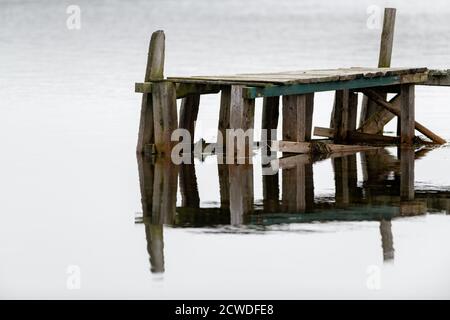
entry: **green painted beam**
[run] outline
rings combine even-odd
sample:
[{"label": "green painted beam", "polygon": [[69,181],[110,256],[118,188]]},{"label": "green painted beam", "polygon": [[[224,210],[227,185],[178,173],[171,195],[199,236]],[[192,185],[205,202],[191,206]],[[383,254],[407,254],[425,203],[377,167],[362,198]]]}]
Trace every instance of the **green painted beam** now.
[{"label": "green painted beam", "polygon": [[252,99],[259,97],[270,97],[288,95],[302,94],[325,91],[331,91],[349,89],[354,89],[374,87],[393,85],[404,82],[401,76],[388,76],[386,77],[363,78],[345,81],[338,81],[317,83],[305,84],[300,84],[260,87],[248,87],[243,89],[243,98]]}]

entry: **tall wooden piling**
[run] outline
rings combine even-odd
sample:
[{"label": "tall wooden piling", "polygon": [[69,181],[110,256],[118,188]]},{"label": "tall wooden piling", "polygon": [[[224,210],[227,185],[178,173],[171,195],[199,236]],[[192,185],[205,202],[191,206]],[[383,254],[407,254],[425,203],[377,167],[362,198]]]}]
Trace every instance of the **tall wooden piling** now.
[{"label": "tall wooden piling", "polygon": [[[277,96],[275,97],[267,97],[263,99],[262,116],[262,123],[261,127],[262,131],[261,139],[261,143],[265,143],[270,144],[270,141],[277,140],[276,135],[272,135],[272,133],[275,133],[278,125],[279,115],[279,102],[280,98]],[[267,152],[270,152],[270,149],[267,149]]]},{"label": "tall wooden piling", "polygon": [[[379,57],[378,63],[378,67],[383,68],[387,68],[391,66],[391,61],[393,45],[396,12],[396,8],[385,8],[384,13],[383,23],[383,27],[381,35]],[[376,112],[381,110],[380,106],[371,101],[364,95],[362,103],[360,117],[360,127],[371,116]],[[383,129],[376,133],[382,133]],[[386,95],[383,96],[386,98]]]},{"label": "tall wooden piling", "polygon": [[230,122],[231,100],[231,86],[226,86],[221,89],[220,106],[219,114],[218,129],[218,135],[221,135],[218,138],[217,143],[222,145],[224,147],[223,150],[224,152],[226,150],[225,145],[227,136],[227,132],[226,130],[230,128]]},{"label": "tall wooden piling", "polygon": [[415,114],[414,116],[415,108],[415,100],[414,85],[408,84],[402,84],[401,87],[401,101],[400,124],[401,131],[400,138],[400,142],[403,144],[411,145],[413,144],[415,125]]},{"label": "tall wooden piling", "polygon": [[[163,31],[157,31],[152,34],[150,42],[145,77],[145,83],[154,80],[160,80],[164,78],[164,67],[165,45],[165,36]],[[138,138],[137,148],[136,151],[140,154],[144,153],[145,146],[154,143],[154,129],[153,106],[152,93],[143,93]]]}]

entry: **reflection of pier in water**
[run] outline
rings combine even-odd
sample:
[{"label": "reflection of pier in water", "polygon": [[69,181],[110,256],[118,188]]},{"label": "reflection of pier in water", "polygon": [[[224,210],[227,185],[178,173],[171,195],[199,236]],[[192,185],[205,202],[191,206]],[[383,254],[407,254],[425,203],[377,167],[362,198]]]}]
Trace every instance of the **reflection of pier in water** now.
[{"label": "reflection of pier in water", "polygon": [[[363,181],[358,184],[356,154],[336,156],[331,157],[334,172],[335,192],[334,202],[330,197],[314,197],[313,166],[315,160],[309,155],[297,155],[279,159],[280,172],[270,175],[262,175],[263,183],[263,204],[254,204],[253,181],[253,164],[217,164],[220,189],[220,203],[215,207],[201,208],[194,163],[177,165],[158,159],[138,158],[143,214],[142,221],[144,222],[152,272],[164,272],[163,235],[163,224],[175,227],[207,227],[223,225],[257,225],[262,228],[271,224],[337,221],[380,221],[381,246],[384,260],[394,259],[394,250],[391,220],[396,217],[419,215],[428,212],[450,212],[450,191],[428,190],[414,190],[414,160],[423,156],[428,151],[424,149],[415,152],[412,148],[399,148],[397,158],[384,149],[361,153],[361,162]],[[178,180],[182,198],[180,207],[176,207],[176,199]],[[283,175],[280,201],[279,174]]]}]

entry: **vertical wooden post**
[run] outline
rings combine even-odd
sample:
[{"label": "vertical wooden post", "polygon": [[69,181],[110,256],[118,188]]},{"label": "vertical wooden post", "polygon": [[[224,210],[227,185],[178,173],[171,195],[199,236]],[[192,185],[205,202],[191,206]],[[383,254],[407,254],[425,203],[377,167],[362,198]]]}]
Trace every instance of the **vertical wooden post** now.
[{"label": "vertical wooden post", "polygon": [[182,99],[180,110],[179,128],[185,129],[189,131],[191,138],[191,144],[194,144],[195,132],[195,122],[197,121],[198,111],[199,111],[200,95],[195,93],[194,95],[190,95]]},{"label": "vertical wooden post", "polygon": [[226,142],[227,134],[226,130],[230,128],[230,119],[231,97],[231,86],[227,86],[222,88],[221,92],[220,105],[219,115],[218,128],[218,134],[222,136],[218,137],[217,143],[223,145],[223,151],[226,150],[225,146]]},{"label": "vertical wooden post", "polygon": [[352,131],[356,129],[356,123],[357,101],[357,94],[349,91],[350,90],[336,90],[335,101],[334,118],[335,134],[334,138],[335,142],[342,142],[347,140],[348,131]]},{"label": "vertical wooden post", "polygon": [[178,127],[177,116],[176,91],[174,83],[170,82],[155,82],[152,87],[152,91],[153,102],[155,146],[158,153],[170,157],[172,148],[177,143],[171,140],[171,134]]},{"label": "vertical wooden post", "polygon": [[[393,44],[394,30],[395,24],[396,8],[385,8],[384,12],[383,27],[381,35],[380,46],[379,58],[378,63],[378,67],[383,68],[387,68],[391,66],[391,61]],[[360,120],[360,126],[374,113],[382,108],[372,101],[371,101],[364,95],[361,109]],[[386,98],[386,95],[383,96]],[[381,128],[381,132],[383,131]]]},{"label": "vertical wooden post", "polygon": [[[145,77],[145,83],[154,80],[160,80],[164,78],[164,66],[165,44],[165,36],[163,31],[157,31],[152,34],[150,42]],[[139,127],[138,140],[136,152],[140,154],[144,153],[145,145],[152,144],[154,143],[154,129],[153,110],[152,93],[144,93],[142,101],[140,121]]]},{"label": "vertical wooden post", "polygon": [[[262,118],[262,125],[261,142],[262,144],[266,143],[270,147],[270,142],[277,139],[276,135],[272,136],[272,131],[277,129],[279,117],[279,96],[276,97],[266,97],[263,99]],[[266,150],[269,154],[271,150],[267,148]]]},{"label": "vertical wooden post", "polygon": [[400,128],[401,130],[400,141],[402,144],[411,145],[413,144],[415,125],[415,101],[414,84],[403,84],[400,86],[401,96],[401,110],[400,119],[401,123]]},{"label": "vertical wooden post", "polygon": [[237,154],[238,157],[238,163],[245,163],[245,160],[239,158],[246,157],[250,157],[253,146],[254,109],[255,103],[255,99],[245,99],[242,94],[243,85],[232,85],[231,90],[230,129],[235,129],[233,130],[241,129],[246,133],[246,137],[237,138],[237,142],[235,145],[235,136],[231,133],[227,135],[227,155],[233,155]]},{"label": "vertical wooden post", "polygon": [[244,223],[244,216],[253,211],[253,202],[254,198],[253,185],[253,165],[249,164],[241,164],[237,165],[229,165],[230,193],[230,220],[232,225],[240,225]]},{"label": "vertical wooden post", "polygon": [[283,96],[282,119],[282,123],[283,141],[294,141],[298,142],[311,141],[312,122],[314,103],[314,93],[311,94]]}]

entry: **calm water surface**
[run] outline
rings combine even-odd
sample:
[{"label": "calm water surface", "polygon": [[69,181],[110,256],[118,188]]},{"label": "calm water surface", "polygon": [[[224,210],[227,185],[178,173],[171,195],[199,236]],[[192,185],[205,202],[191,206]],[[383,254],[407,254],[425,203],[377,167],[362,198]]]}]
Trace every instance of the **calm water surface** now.
[{"label": "calm water surface", "polygon": [[[450,250],[450,202],[449,147],[401,151],[394,148],[330,159],[291,159],[277,175],[263,176],[259,153],[255,154],[253,166],[218,166],[216,155],[194,160],[195,166],[176,167],[162,162],[136,159],[135,152],[141,95],[134,93],[134,83],[143,80],[149,36],[156,29],[166,30],[166,75],[179,75],[269,71],[376,65],[380,30],[366,28],[368,5],[393,6],[398,8],[392,65],[397,66],[426,66],[432,68],[450,68],[450,7],[446,1],[433,1],[433,5],[418,1],[267,1],[160,1],[76,1],[82,11],[81,30],[66,29],[66,9],[73,1],[43,1],[0,1],[0,131],[2,151],[0,165],[0,298],[255,298],[450,298]],[[450,92],[448,88],[416,87],[416,118],[450,141]],[[215,141],[219,96],[211,95],[202,99],[196,136]],[[314,126],[328,126],[332,102],[331,93],[316,94]],[[80,273],[80,289],[68,290],[73,265]],[[156,179],[163,179],[166,187],[159,194],[149,193]],[[261,121],[261,101],[256,102],[256,125]],[[395,124],[388,125],[386,131],[395,130]],[[401,170],[412,163],[414,170]],[[414,183],[406,179],[413,174]]]}]

